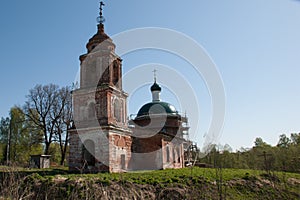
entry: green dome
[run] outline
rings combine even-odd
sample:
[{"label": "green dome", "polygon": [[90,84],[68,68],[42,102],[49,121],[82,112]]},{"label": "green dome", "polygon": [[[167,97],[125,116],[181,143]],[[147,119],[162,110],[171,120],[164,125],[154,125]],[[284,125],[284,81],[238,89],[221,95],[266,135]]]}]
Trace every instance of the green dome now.
[{"label": "green dome", "polygon": [[172,105],[168,103],[159,101],[157,102],[152,102],[148,103],[143,106],[142,106],[137,115],[137,117],[138,117],[151,114],[162,114],[166,113],[168,115],[177,115],[178,113],[175,107]]}]

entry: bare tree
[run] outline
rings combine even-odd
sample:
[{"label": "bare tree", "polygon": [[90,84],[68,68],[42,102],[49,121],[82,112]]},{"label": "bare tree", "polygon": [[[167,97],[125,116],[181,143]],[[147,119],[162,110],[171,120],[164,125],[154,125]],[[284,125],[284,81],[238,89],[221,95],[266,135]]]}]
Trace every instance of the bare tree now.
[{"label": "bare tree", "polygon": [[[58,142],[66,141],[65,142],[67,146],[68,139],[62,139],[62,134],[67,130],[63,128],[63,124],[67,125],[70,121],[71,118],[66,116],[71,116],[71,108],[70,101],[71,103],[70,90],[68,87],[62,88],[61,89],[56,85],[50,84],[48,85],[37,85],[29,91],[29,95],[27,95],[27,101],[25,102],[24,109],[26,115],[30,121],[42,130],[43,134],[45,148],[44,151],[45,154],[49,154],[49,149],[52,142],[58,137]],[[65,152],[67,147],[64,146],[63,149],[65,149],[64,154],[65,158]],[[64,138],[68,138],[68,134],[66,134]]]},{"label": "bare tree", "polygon": [[61,157],[60,164],[63,165],[66,157],[67,150],[69,139],[69,133],[68,131],[71,127],[72,123],[72,100],[71,91],[70,87],[64,87],[59,90],[59,97],[54,106],[53,113],[53,119],[59,114],[60,117],[55,120],[55,139],[58,141],[60,148]]}]

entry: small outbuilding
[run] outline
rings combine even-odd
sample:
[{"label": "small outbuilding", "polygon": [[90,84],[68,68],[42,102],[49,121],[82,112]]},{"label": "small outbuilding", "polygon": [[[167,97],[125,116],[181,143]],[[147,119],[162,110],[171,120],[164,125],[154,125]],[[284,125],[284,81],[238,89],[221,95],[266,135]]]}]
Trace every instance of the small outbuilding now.
[{"label": "small outbuilding", "polygon": [[51,155],[31,155],[30,162],[30,168],[38,168],[40,169],[45,168],[49,168],[50,166],[50,159]]}]

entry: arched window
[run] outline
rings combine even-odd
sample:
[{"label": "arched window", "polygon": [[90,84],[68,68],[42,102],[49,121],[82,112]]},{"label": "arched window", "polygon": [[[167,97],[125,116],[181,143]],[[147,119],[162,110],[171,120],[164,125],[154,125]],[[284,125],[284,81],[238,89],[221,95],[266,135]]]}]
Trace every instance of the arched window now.
[{"label": "arched window", "polygon": [[126,161],[125,154],[122,154],[121,157],[121,169],[126,169]]},{"label": "arched window", "polygon": [[116,120],[116,121],[121,122],[122,118],[121,120],[122,112],[122,108],[120,100],[116,98],[114,102],[114,116]]},{"label": "arched window", "polygon": [[104,84],[108,84],[109,82],[110,72],[109,67],[103,68],[105,67],[101,68],[101,72],[102,76],[101,75],[100,79],[98,83],[98,86],[100,86]]},{"label": "arched window", "polygon": [[82,154],[84,163],[88,165],[89,166],[95,166],[95,156],[94,158],[95,152],[95,145],[93,141],[91,140],[87,140],[83,143],[82,150]]},{"label": "arched window", "polygon": [[117,60],[116,59],[113,63],[113,84],[117,86],[118,88],[119,84],[119,82],[118,84],[120,76],[119,65]]},{"label": "arched window", "polygon": [[176,163],[176,151],[174,147],[173,148],[173,162]]},{"label": "arched window", "polygon": [[166,146],[166,162],[170,162],[170,147],[168,146]]},{"label": "arched window", "polygon": [[88,120],[91,120],[95,119],[96,114],[95,105],[93,102],[91,102],[88,107]]},{"label": "arched window", "polygon": [[177,162],[180,163],[181,161],[181,154],[180,147],[181,146],[177,147],[177,157],[178,155]]}]

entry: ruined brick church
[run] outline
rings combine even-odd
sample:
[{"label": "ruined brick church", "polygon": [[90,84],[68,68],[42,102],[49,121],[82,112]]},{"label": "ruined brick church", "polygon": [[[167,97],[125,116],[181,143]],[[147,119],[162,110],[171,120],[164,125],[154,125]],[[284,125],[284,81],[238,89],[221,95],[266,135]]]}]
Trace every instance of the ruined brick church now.
[{"label": "ruined brick church", "polygon": [[150,89],[152,94],[152,100],[140,108],[135,118],[129,120],[127,113],[127,100],[128,94],[122,90],[122,59],[115,52],[116,47],[111,38],[105,33],[104,28],[102,12],[103,3],[101,3],[98,30],[96,34],[90,39],[86,46],[88,52],[80,56],[80,87],[72,92],[73,102],[74,124],[73,128],[69,130],[70,140],[69,171],[97,172],[120,172],[138,170],[151,170],[171,168],[180,168],[184,167],[184,145],[186,141],[183,136],[188,129],[188,127],[182,125],[188,121],[186,117],[180,115],[174,106],[166,102],[161,101],[160,96],[162,89],[155,79],[153,84]]}]

